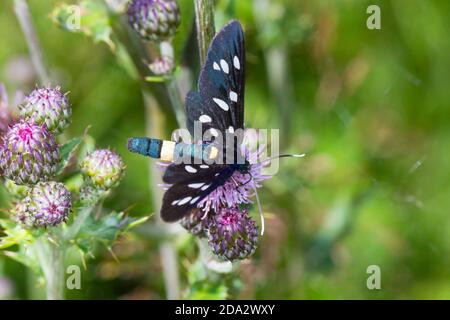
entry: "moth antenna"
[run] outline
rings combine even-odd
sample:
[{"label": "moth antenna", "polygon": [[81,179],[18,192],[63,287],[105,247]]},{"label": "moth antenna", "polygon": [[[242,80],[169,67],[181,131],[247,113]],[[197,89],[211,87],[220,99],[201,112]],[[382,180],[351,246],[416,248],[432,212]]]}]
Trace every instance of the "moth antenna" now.
[{"label": "moth antenna", "polygon": [[257,164],[261,164],[266,162],[271,161],[275,159],[288,157],[301,158],[307,155],[305,154],[281,154],[279,155],[270,157],[265,159],[261,161],[256,162]]},{"label": "moth antenna", "polygon": [[255,195],[258,207],[259,213],[260,213],[261,227],[261,236],[265,235],[264,234],[265,228],[265,221],[264,216],[262,211],[262,207],[260,202],[257,189],[253,185],[254,192],[255,190]]}]

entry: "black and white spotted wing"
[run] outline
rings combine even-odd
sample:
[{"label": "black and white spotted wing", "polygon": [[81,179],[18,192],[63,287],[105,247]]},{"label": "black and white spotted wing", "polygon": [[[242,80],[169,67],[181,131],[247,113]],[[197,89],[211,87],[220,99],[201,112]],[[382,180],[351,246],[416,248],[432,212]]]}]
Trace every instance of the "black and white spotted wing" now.
[{"label": "black and white spotted wing", "polygon": [[202,124],[202,136],[206,130],[211,130],[210,133],[213,137],[218,129],[224,137],[226,129],[233,133],[237,129],[243,129],[244,123],[244,102],[245,80],[245,48],[243,31],[240,23],[236,21],[232,21],[221,30],[214,38],[209,48],[206,61],[200,73],[198,86],[199,92],[191,91],[186,98],[187,126],[192,136],[193,135],[194,122],[199,120]]},{"label": "black and white spotted wing", "polygon": [[197,204],[218,187],[224,184],[226,180],[230,178],[234,171],[230,166],[222,165],[217,165],[193,164],[189,165],[181,164],[171,164],[167,169],[163,177],[164,182],[172,185],[164,194],[161,212],[162,219],[167,222],[174,222],[184,217],[193,208],[197,207]]},{"label": "black and white spotted wing", "polygon": [[[198,86],[199,92],[190,92],[186,98],[187,126],[192,136],[194,136],[194,122],[198,121],[202,123],[202,137],[206,130],[213,136],[220,132],[223,138],[227,132],[233,133],[237,129],[243,129],[244,125],[245,56],[244,37],[241,25],[236,21],[232,21],[221,30],[214,38],[209,48],[206,61],[201,71]],[[196,207],[198,203],[218,187],[224,184],[232,175],[236,169],[235,165],[179,164],[172,164],[167,169],[163,177],[164,182],[172,185],[165,193],[161,210],[161,218],[168,222],[176,221],[188,214],[192,208]]]}]

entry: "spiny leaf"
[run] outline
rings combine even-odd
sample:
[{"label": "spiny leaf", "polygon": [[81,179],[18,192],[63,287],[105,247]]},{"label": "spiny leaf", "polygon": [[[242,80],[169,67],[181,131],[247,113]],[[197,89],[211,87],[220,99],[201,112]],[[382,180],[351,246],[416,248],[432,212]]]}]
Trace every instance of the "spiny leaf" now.
[{"label": "spiny leaf", "polygon": [[60,149],[61,161],[59,166],[58,171],[59,174],[64,171],[64,170],[67,166],[70,160],[77,148],[81,143],[83,141],[82,138],[77,137],[69,141],[60,147]]}]

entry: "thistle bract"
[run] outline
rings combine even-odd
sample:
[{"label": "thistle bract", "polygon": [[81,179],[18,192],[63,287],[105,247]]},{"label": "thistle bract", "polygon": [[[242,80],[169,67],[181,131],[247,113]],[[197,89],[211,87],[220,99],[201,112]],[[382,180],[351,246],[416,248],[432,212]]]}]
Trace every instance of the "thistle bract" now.
[{"label": "thistle bract", "polygon": [[60,158],[58,146],[52,133],[47,130],[45,126],[38,125],[21,120],[10,128],[5,135],[0,146],[0,170],[4,176],[19,185],[26,185],[35,184],[41,181],[47,181],[56,173]]},{"label": "thistle bract", "polygon": [[204,212],[200,209],[196,208],[191,211],[191,213],[180,220],[180,224],[190,233],[196,236],[201,237],[205,237],[208,225],[208,219]]},{"label": "thistle bract", "polygon": [[65,94],[61,93],[60,87],[52,88],[48,87],[46,88],[37,88],[27,97],[25,103],[20,108],[20,114],[26,121],[32,121],[37,124],[45,124],[48,130],[55,134],[59,134],[70,124],[71,107]]},{"label": "thistle bract", "polygon": [[23,201],[16,206],[16,218],[27,227],[44,227],[55,226],[67,220],[69,214],[72,206],[70,193],[62,183],[52,182],[42,182],[32,187]]},{"label": "thistle bract", "polygon": [[178,5],[175,0],[134,0],[129,4],[128,13],[129,22],[133,29],[144,39],[157,42],[166,40],[173,37],[180,23],[180,14]]},{"label": "thistle bract", "polygon": [[212,215],[209,221],[208,232],[208,242],[211,249],[219,258],[231,261],[244,259],[252,255],[255,251],[259,241],[258,234],[258,228],[255,221],[248,216],[248,212],[235,207],[221,209],[216,215]]},{"label": "thistle bract", "polygon": [[85,157],[81,164],[81,170],[87,181],[89,183],[96,188],[104,190],[107,190],[113,187],[119,182],[123,175],[125,168],[122,158],[114,152],[106,149],[99,149],[101,150],[96,150]]}]

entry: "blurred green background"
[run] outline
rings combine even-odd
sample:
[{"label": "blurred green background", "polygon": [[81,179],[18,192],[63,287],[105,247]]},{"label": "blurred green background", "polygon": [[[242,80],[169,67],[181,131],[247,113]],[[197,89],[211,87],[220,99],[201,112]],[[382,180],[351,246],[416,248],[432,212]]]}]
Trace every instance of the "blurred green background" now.
[{"label": "blurred green background", "polygon": [[[450,91],[448,87],[450,64],[449,1],[398,0],[386,1],[341,0],[335,1],[314,0],[246,1],[219,0],[216,7],[216,29],[234,17],[244,24],[247,52],[246,108],[246,126],[257,128],[279,128],[284,152],[308,153],[306,158],[282,161],[279,174],[264,184],[260,194],[266,216],[266,233],[255,256],[237,269],[239,292],[229,297],[264,299],[355,299],[450,298],[450,173]],[[111,147],[123,156],[128,167],[126,177],[106,205],[121,210],[132,205],[131,214],[137,216],[153,213],[148,174],[148,159],[131,154],[126,149],[127,137],[145,135],[144,106],[139,82],[130,78],[105,44],[96,44],[82,35],[63,32],[52,23],[50,14],[57,1],[29,0],[30,5],[47,64],[65,91],[69,91],[74,113],[68,136],[80,136],[88,125],[98,147]],[[121,262],[116,262],[109,252],[100,249],[83,274],[82,290],[67,292],[69,299],[149,299],[164,298],[164,286],[158,250],[158,238],[142,230],[121,239],[113,249]],[[12,8],[12,0],[2,0],[0,4],[0,82],[4,82],[11,97],[17,89],[28,93],[37,82],[28,57],[27,47]],[[33,278],[22,266],[0,255],[0,299],[2,290],[14,298],[33,298]],[[196,255],[194,241],[178,242],[179,263],[183,289],[187,286],[188,270]],[[183,23],[179,35],[188,34],[193,25],[193,1],[181,1]],[[381,7],[381,31],[366,28],[367,8],[372,3]],[[375,264],[381,268],[381,290],[369,290],[366,285],[367,267]],[[197,59],[195,41],[192,45],[192,56]],[[8,206],[3,197],[0,207]],[[183,49],[178,41],[177,53]]]}]

